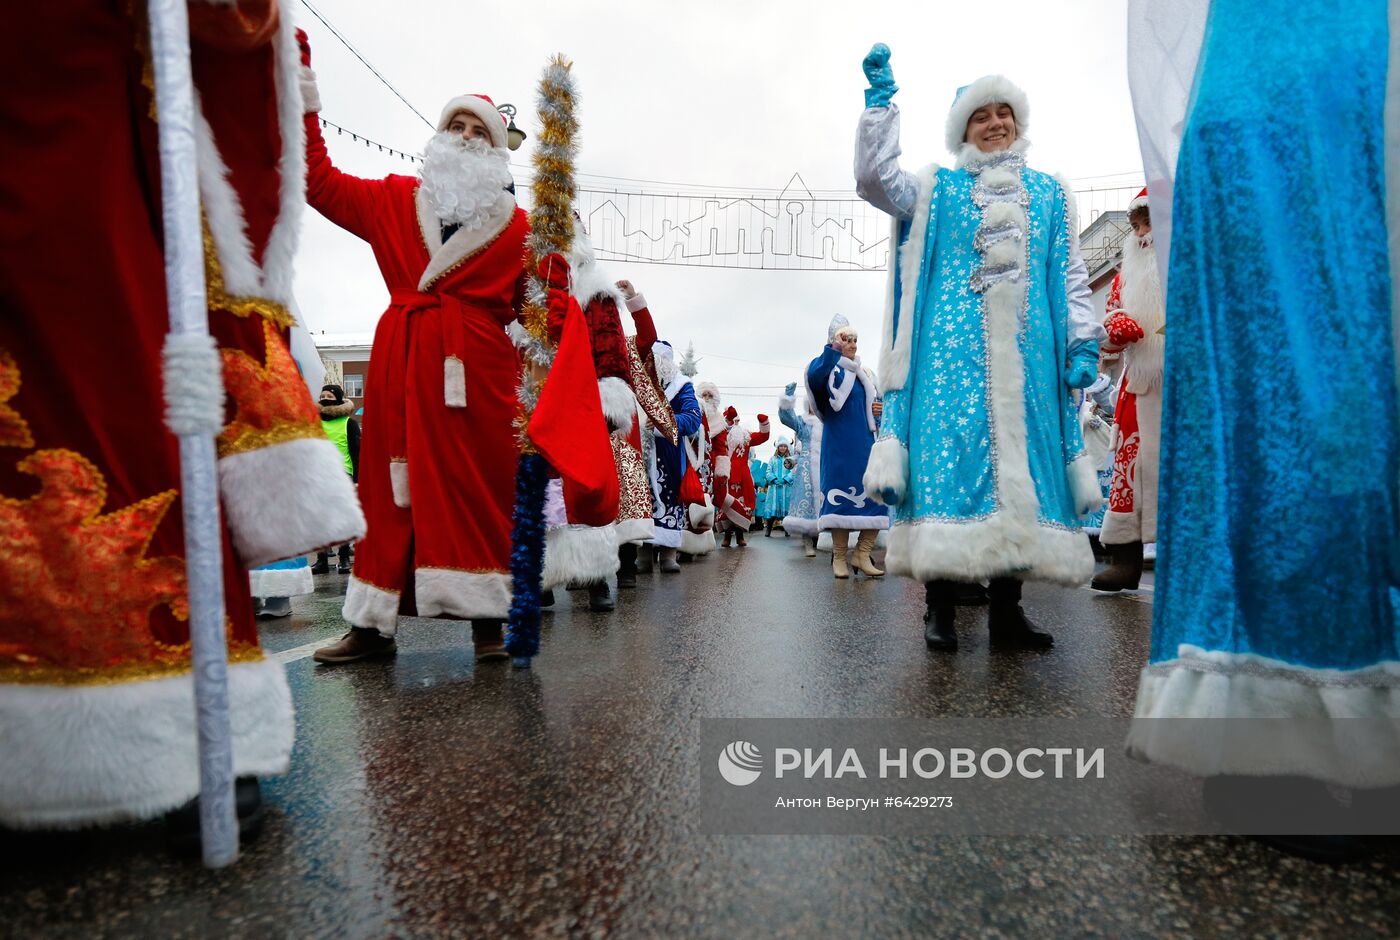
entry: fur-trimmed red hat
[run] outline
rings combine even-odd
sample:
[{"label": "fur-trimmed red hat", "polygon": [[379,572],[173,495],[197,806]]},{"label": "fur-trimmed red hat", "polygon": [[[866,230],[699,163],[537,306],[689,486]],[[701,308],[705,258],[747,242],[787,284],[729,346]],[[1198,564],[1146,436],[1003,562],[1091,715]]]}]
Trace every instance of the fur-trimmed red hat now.
[{"label": "fur-trimmed red hat", "polygon": [[439,133],[446,131],[454,114],[464,111],[477,117],[485,124],[493,147],[502,148],[508,147],[507,120],[497,109],[490,97],[482,94],[465,94],[453,98],[443,107],[437,127]]}]

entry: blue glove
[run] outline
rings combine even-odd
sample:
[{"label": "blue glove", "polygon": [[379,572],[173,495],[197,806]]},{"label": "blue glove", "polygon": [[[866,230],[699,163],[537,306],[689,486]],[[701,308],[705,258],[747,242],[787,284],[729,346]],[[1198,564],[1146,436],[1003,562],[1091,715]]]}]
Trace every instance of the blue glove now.
[{"label": "blue glove", "polygon": [[889,62],[891,51],[888,46],[882,43],[876,43],[863,61],[864,73],[871,86],[865,92],[865,102],[867,108],[888,106],[898,87],[895,83]]},{"label": "blue glove", "polygon": [[792,398],[795,394],[797,383],[795,382],[790,382],[785,388],[785,395]]},{"label": "blue glove", "polygon": [[1066,384],[1072,389],[1081,389],[1089,387],[1096,381],[1098,374],[1098,347],[1096,343],[1089,342],[1082,345],[1072,354],[1065,376]]}]

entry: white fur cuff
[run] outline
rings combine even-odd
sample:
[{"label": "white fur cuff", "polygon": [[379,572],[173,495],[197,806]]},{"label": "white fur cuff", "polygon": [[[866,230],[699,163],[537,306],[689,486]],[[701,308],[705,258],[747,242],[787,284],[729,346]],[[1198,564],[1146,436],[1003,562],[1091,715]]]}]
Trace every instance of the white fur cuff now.
[{"label": "white fur cuff", "polygon": [[314,593],[314,579],[308,566],[304,565],[297,568],[256,569],[249,572],[251,595],[255,598],[290,597]]},{"label": "white fur cuff", "polygon": [[297,439],[220,459],[218,466],[224,514],[240,560],[246,567],[255,567],[363,537],[366,525],[352,482],[345,472],[342,455],[330,441],[323,437]]},{"label": "white fur cuff", "polygon": [[304,64],[299,70],[299,83],[302,97],[304,113],[318,113],[321,109],[321,105],[315,72]]},{"label": "white fur cuff", "polygon": [[1068,470],[1077,515],[1082,518],[1094,513],[1104,505],[1105,500],[1096,474],[1089,457],[1086,453],[1071,461]]},{"label": "white fur cuff", "polygon": [[909,455],[903,444],[896,437],[887,437],[875,442],[871,450],[863,480],[865,491],[876,500],[886,505],[895,506],[902,503],[907,493],[909,474]]},{"label": "white fur cuff", "polygon": [[446,406],[452,408],[466,408],[465,370],[463,362],[455,356],[447,356],[444,361],[444,397]]},{"label": "white fur cuff", "polygon": [[410,508],[410,497],[408,467],[406,458],[399,460],[391,460],[389,468],[392,497],[395,505],[400,508]]},{"label": "white fur cuff", "polygon": [[508,616],[511,603],[511,576],[505,572],[472,572],[453,569],[422,567],[415,571],[416,612],[423,617],[445,616],[469,620],[480,619],[503,619]]},{"label": "white fur cuff", "polygon": [[629,312],[634,314],[647,309],[647,303],[643,294],[639,293],[626,300],[626,305]]},{"label": "white fur cuff", "polygon": [[395,635],[400,605],[400,597],[398,593],[381,589],[358,579],[353,574],[349,579],[342,611],[342,618],[352,626],[377,629],[382,636],[391,637]]},{"label": "white fur cuff", "polygon": [[714,475],[717,477],[729,478],[731,469],[731,461],[729,456],[720,456],[715,459]]},{"label": "white fur cuff", "polygon": [[630,386],[623,379],[616,377],[601,378],[598,383],[603,413],[610,431],[629,429],[635,417],[637,408],[637,400]]}]

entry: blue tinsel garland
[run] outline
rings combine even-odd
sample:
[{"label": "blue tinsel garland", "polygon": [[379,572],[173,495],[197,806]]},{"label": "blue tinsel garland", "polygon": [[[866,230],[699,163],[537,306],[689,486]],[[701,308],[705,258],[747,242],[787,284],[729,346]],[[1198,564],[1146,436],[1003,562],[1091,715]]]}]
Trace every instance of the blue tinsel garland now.
[{"label": "blue tinsel garland", "polygon": [[546,529],[544,514],[545,491],[548,474],[548,462],[539,454],[522,454],[518,463],[513,521],[511,565],[512,585],[512,599],[505,642],[515,668],[527,668],[539,649],[540,601]]}]

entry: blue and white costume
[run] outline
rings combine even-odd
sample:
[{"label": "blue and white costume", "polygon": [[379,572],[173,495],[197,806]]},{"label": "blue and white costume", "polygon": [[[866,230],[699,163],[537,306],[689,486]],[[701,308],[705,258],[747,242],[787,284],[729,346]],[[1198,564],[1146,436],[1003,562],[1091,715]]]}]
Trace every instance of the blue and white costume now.
[{"label": "blue and white costume", "polygon": [[[1385,0],[1298,0],[1286,13],[1248,0],[1191,0],[1165,5],[1132,0],[1129,18],[1132,84],[1149,188],[1158,261],[1166,270],[1168,333],[1162,418],[1159,547],[1151,657],[1142,674],[1130,751],[1198,774],[1303,775],[1352,788],[1400,785],[1400,408],[1397,404],[1397,266],[1400,250],[1400,39],[1392,32],[1400,9]],[[1199,722],[1156,721],[1163,718],[1258,718],[1231,742],[1200,734]],[[1364,446],[1356,447],[1357,421],[1363,422]]]},{"label": "blue and white costume", "polygon": [[684,440],[698,432],[702,426],[702,412],[689,377],[678,371],[671,345],[663,340],[653,344],[653,355],[658,380],[664,385],[664,396],[668,401],[676,419],[679,441],[674,445],[658,429],[652,429],[653,440],[649,456],[649,475],[653,488],[655,529],[651,543],[666,549],[680,549],[687,526],[686,508],[681,499],[680,490],[686,466]]},{"label": "blue and white costume", "polygon": [[[890,571],[921,580],[975,581],[1004,576],[1079,585],[1093,573],[1093,558],[1081,518],[1103,502],[1099,484],[1084,448],[1071,386],[1095,360],[1105,331],[1089,305],[1089,287],[1077,240],[1078,218],[1070,189],[1055,178],[1025,166],[1030,109],[1023,91],[1001,76],[987,76],[960,90],[946,124],[948,151],[958,154],[956,168],[928,167],[916,176],[899,168],[899,110],[893,103],[868,107],[860,118],[854,162],[858,194],[894,217],[891,264],[880,366],[885,412],[864,479],[866,491],[896,507],[886,560]],[[972,112],[994,102],[1012,105],[1019,133],[1010,149],[985,153],[962,139]]]},{"label": "blue and white costume", "polygon": [[797,441],[796,464],[789,500],[788,513],[782,520],[783,530],[794,535],[816,538],[818,532],[820,477],[819,455],[823,429],[808,396],[805,402],[805,413],[799,416],[795,409],[795,397],[790,391],[780,398],[779,417],[781,422],[792,430]]},{"label": "blue and white costume", "polygon": [[[858,359],[848,359],[829,344],[808,366],[806,374],[807,392],[822,421],[819,528],[822,532],[837,529],[866,531],[889,529],[889,509],[867,492],[863,479],[878,427],[874,413],[874,405],[878,395],[874,380]],[[837,316],[828,329],[828,341],[833,340],[838,330],[849,325],[845,317]]]},{"label": "blue and white costume", "polygon": [[[764,470],[764,483],[766,489],[760,514],[763,518],[780,521],[786,517],[789,509],[790,495],[795,473],[795,460],[791,454],[791,442],[786,438],[780,438],[775,446],[775,454],[768,460]],[[784,462],[789,459],[794,459],[794,468],[787,468]],[[778,452],[778,448],[784,448],[789,453],[783,454]]]}]

